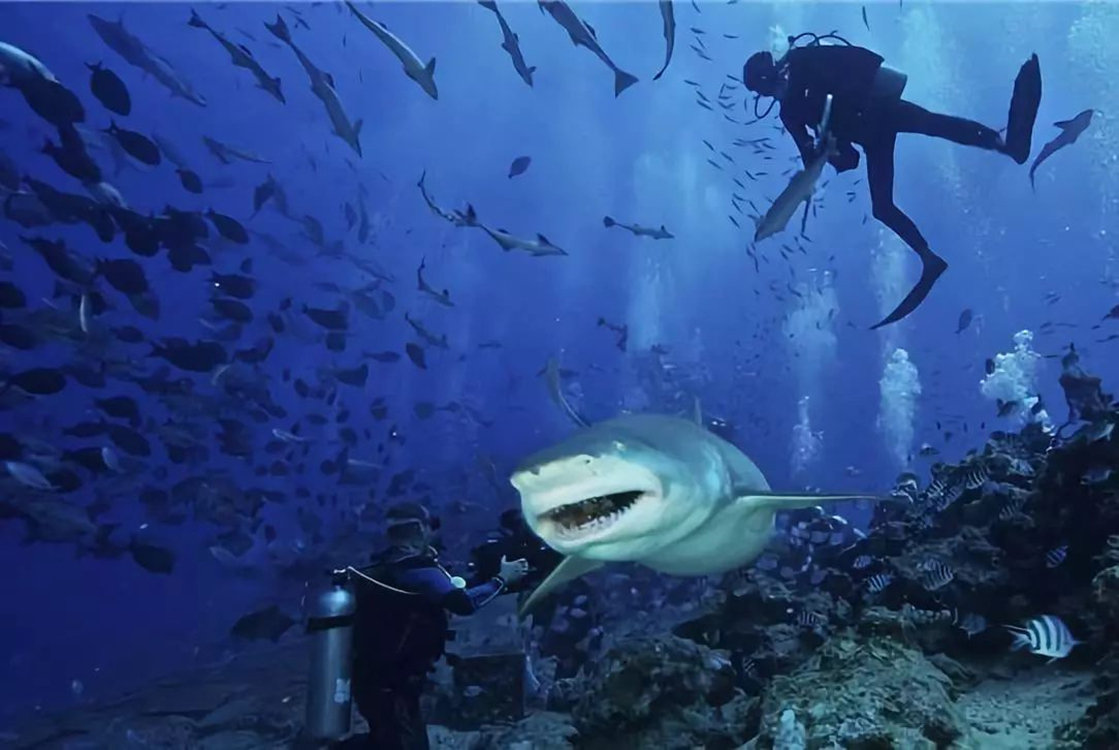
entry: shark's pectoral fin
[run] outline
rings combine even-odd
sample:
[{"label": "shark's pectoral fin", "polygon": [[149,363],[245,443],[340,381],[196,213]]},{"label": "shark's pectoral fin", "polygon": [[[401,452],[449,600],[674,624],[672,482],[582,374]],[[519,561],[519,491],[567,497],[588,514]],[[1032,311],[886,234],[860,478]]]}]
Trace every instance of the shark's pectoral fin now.
[{"label": "shark's pectoral fin", "polygon": [[530,595],[519,607],[518,614],[522,618],[528,615],[532,609],[547,596],[567,583],[599,568],[605,564],[601,561],[576,557],[566,557]]},{"label": "shark's pectoral fin", "polygon": [[806,494],[763,492],[753,489],[745,489],[735,493],[737,501],[748,503],[760,509],[765,508],[775,511],[787,511],[811,507],[825,503],[833,502],[865,500],[877,501],[890,499],[885,497],[871,494]]}]

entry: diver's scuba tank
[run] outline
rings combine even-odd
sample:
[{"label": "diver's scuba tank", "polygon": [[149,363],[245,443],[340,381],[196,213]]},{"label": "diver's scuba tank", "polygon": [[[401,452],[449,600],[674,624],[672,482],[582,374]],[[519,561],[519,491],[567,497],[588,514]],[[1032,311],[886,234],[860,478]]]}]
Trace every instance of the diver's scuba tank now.
[{"label": "diver's scuba tank", "polygon": [[341,738],[350,731],[351,720],[352,638],[356,599],[348,585],[348,572],[344,569],[332,571],[332,586],[313,601],[307,624],[307,632],[311,637],[310,671],[307,688],[306,731],[312,738],[325,740]]}]

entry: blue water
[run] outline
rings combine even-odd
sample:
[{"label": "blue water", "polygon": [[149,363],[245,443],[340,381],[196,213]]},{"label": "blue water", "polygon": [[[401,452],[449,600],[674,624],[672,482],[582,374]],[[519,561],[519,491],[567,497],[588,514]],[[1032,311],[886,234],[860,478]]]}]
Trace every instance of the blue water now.
[{"label": "blue water", "polygon": [[[986,357],[1013,350],[1012,334],[1032,329],[1036,352],[1049,356],[1075,340],[1089,370],[1109,381],[1119,368],[1107,327],[1091,330],[1117,300],[1113,238],[1116,234],[1115,125],[1107,107],[1115,97],[1117,11],[1099,4],[868,4],[866,30],[857,4],[678,3],[675,58],[661,81],[650,80],[665,58],[656,3],[575,3],[616,63],[642,80],[615,99],[610,71],[530,2],[500,6],[536,76],[531,89],[515,75],[494,16],[474,3],[377,4],[366,8],[426,59],[436,56],[437,102],[404,76],[397,60],[341,7],[298,5],[309,30],[284,10],[297,45],[334,80],[349,117],[363,120],[361,159],[335,136],[294,55],[263,29],[280,7],[261,3],[197,6],[206,21],[251,51],[267,71],[282,78],[286,106],[259,90],[206,32],[186,26],[190,6],[173,3],[0,5],[0,39],[33,53],[84,100],[89,128],[107,127],[111,115],[89,94],[87,63],[102,61],[129,85],[134,111],[119,124],[172,141],[204,181],[231,180],[198,196],[183,191],[170,163],[113,174],[103,152],[93,153],[127,201],[139,211],[213,208],[281,239],[307,263],[292,267],[262,245],[212,247],[215,271],[229,273],[250,257],[260,286],[241,348],[265,334],[264,314],[288,296],[300,306],[332,307],[339,297],[316,282],[352,288],[371,280],[346,262],[318,255],[297,227],[269,208],[252,218],[252,189],[271,174],[284,185],[295,214],[319,217],[329,237],[390,270],[398,308],[382,323],[353,312],[346,353],[328,352],[304,319],[305,336],[283,335],[258,376],[291,417],[261,426],[254,464],[218,453],[194,469],[171,465],[163,481],[152,473],[164,462],[159,445],[139,475],[111,485],[111,519],[132,530],[144,522],[138,490],[225,471],[244,487],[336,493],[317,465],[337,452],[330,426],[307,430],[317,436],[303,477],[254,477],[271,426],[287,429],[308,410],[332,416],[344,403],[362,440],[351,455],[388,464],[373,503],[388,503],[383,491],[392,473],[415,466],[436,507],[467,499],[481,508],[444,518],[460,552],[517,499],[503,481],[519,458],[570,430],[537,374],[552,355],[576,373],[573,397],[592,420],[626,409],[683,410],[698,396],[705,412],[734,423],[737,441],[779,489],[882,490],[906,467],[881,426],[880,380],[885,359],[899,346],[908,352],[920,379],[908,453],[928,441],[949,461],[982,444],[983,431],[1002,426],[978,388]],[[1002,156],[910,135],[898,139],[896,197],[951,266],[928,301],[910,319],[879,332],[867,331],[918,276],[910,252],[870,218],[863,171],[826,175],[805,248],[787,263],[778,253],[797,228],[760,245],[761,273],[745,253],[753,232],[730,223],[731,178],[744,168],[770,172],[744,194],[762,208],[782,187],[795,150],[774,116],[748,127],[739,85],[729,119],[696,106],[693,79],[711,100],[751,53],[783,34],[836,29],[910,74],[906,97],[931,108],[1003,126],[1015,71],[1032,51],[1040,55],[1045,86],[1033,151],[1058,133],[1050,124],[1090,107],[1104,107],[1088,134],[1040,168],[1034,193],[1022,168]],[[77,558],[71,545],[24,544],[21,522],[0,524],[0,704],[11,714],[105,695],[227,651],[231,622],[255,607],[278,600],[295,611],[303,587],[232,579],[206,551],[215,530],[200,523],[146,530],[179,554],[173,575],[153,575],[129,560]],[[150,337],[205,338],[209,267],[181,275],[158,256],[143,263],[164,310],[158,323],[141,319],[114,290],[105,322],[137,325]],[[173,415],[133,385],[114,381],[99,393],[71,382],[64,392],[2,414],[3,430],[69,449],[99,442],[61,437],[60,429],[93,414],[92,398],[126,394],[142,399],[144,416],[160,424]],[[374,362],[364,390],[342,386],[335,407],[296,398],[281,372],[316,383],[319,368],[355,366],[363,351],[402,350],[413,339],[404,310],[450,341],[449,351],[428,349],[428,369]],[[55,282],[46,265],[19,240],[21,233],[60,238],[86,257],[133,257],[120,240],[103,246],[85,226],[25,230],[4,220],[0,237],[17,260],[11,277],[37,306]],[[0,91],[0,144],[24,172],[73,193],[82,188],[37,151],[50,130],[11,89]],[[175,97],[106,48],[85,19],[87,12],[123,21],[209,100],[204,108]],[[570,256],[537,258],[502,250],[479,230],[455,228],[429,213],[415,184],[425,170],[428,189],[446,209],[472,204],[484,222],[527,238],[542,232]],[[655,344],[695,386],[668,404],[639,390]],[[71,345],[54,342],[33,351],[4,353],[4,371],[65,364],[75,356]],[[221,165],[204,150],[203,135],[255,152],[272,163]],[[1064,419],[1055,360],[1042,360],[1035,386],[1056,421]],[[804,395],[819,452],[796,469],[793,435]],[[345,224],[342,204],[363,201],[375,225],[374,240],[362,246]],[[602,227],[606,213],[621,221],[669,228],[676,239],[655,241]],[[416,420],[413,402],[468,403],[491,427],[460,413]],[[298,537],[293,496],[265,512],[285,540]],[[443,308],[417,291],[413,274],[422,257],[431,286],[449,289],[455,308]],[[785,284],[818,285],[826,270],[835,274],[833,296],[810,295],[808,314]],[[765,136],[776,146],[768,162],[731,141]],[[621,353],[598,317],[629,326],[629,351]],[[478,455],[494,459],[503,490],[494,490],[478,468]],[[733,156],[737,166],[714,170],[704,139]],[[900,286],[881,291],[880,270],[898,257]],[[954,416],[969,427],[946,443],[935,425]],[[84,473],[85,486],[65,499],[88,504],[99,480]],[[390,419],[373,421],[367,406],[377,396],[388,400]],[[527,173],[508,180],[509,162],[522,154],[533,157]],[[375,545],[375,528],[365,527],[347,549]],[[982,318],[957,335],[957,319],[966,307]],[[326,519],[329,549],[338,513],[306,503]],[[700,27],[710,63],[688,48]],[[394,424],[406,441],[376,452]],[[120,356],[141,359],[149,347],[119,345]],[[341,495],[341,505],[370,501],[365,490]],[[1045,321],[1075,325],[1043,331]],[[196,391],[214,388],[201,374]]]}]

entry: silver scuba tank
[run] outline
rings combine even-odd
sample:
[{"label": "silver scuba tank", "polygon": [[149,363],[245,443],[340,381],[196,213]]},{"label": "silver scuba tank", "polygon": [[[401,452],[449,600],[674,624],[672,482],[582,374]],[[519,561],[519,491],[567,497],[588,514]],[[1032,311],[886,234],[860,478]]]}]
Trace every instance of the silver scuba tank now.
[{"label": "silver scuba tank", "polygon": [[312,604],[307,623],[307,632],[311,639],[310,669],[307,688],[306,731],[312,738],[330,740],[342,738],[350,731],[351,719],[352,637],[356,598],[348,586],[348,573],[345,569],[333,571],[331,587],[319,595]]}]

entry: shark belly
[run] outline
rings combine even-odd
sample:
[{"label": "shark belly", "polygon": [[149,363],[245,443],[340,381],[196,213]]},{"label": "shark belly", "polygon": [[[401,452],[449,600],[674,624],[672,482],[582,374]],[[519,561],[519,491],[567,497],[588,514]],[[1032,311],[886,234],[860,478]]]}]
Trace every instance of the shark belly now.
[{"label": "shark belly", "polygon": [[752,507],[745,500],[738,500],[714,515],[685,538],[660,549],[654,555],[636,562],[663,573],[680,576],[702,576],[726,572],[751,563],[764,551],[771,538],[775,515],[771,509]]}]

